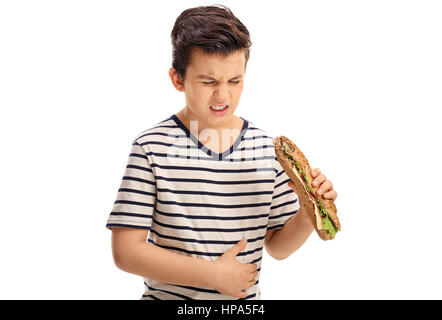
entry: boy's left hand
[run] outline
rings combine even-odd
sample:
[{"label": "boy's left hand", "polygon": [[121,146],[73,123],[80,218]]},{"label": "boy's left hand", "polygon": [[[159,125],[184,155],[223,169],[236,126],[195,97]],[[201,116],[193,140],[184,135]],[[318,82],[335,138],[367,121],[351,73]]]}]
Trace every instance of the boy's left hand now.
[{"label": "boy's left hand", "polygon": [[[333,185],[331,181],[326,179],[326,175],[322,174],[319,168],[316,168],[311,171],[311,175],[313,179],[312,184],[313,187],[318,188],[317,190],[317,194],[325,199],[329,199],[333,201],[337,198],[337,192],[333,189]],[[289,185],[296,193],[296,190],[292,181],[289,181]]]}]

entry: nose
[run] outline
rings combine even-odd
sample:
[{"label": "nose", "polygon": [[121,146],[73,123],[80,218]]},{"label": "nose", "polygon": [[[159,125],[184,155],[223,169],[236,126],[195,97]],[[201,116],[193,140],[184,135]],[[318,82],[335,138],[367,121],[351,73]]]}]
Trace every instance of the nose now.
[{"label": "nose", "polygon": [[229,95],[228,86],[226,85],[220,85],[214,92],[214,94],[217,99],[217,101],[222,101],[219,103],[223,103],[223,101],[226,101]]}]

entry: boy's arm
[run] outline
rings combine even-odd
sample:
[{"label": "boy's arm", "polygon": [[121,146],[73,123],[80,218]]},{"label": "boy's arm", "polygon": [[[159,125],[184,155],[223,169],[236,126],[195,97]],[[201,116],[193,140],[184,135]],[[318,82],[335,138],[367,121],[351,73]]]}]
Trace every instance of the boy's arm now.
[{"label": "boy's arm", "polygon": [[121,270],[147,278],[162,282],[182,285],[210,287],[210,280],[213,276],[213,267],[211,261],[207,261],[189,257],[175,253],[146,242],[148,231],[144,230],[124,228],[112,228],[112,251],[115,264]]},{"label": "boy's arm", "polygon": [[150,243],[146,242],[147,230],[124,228],[112,228],[112,250],[114,261],[117,267],[124,271],[161,282],[179,285],[214,288],[221,293],[241,298],[246,297],[247,293],[243,291],[254,285],[257,272],[257,264],[240,264],[235,257],[246,247],[247,241],[239,242],[215,261],[209,261],[179,254],[162,248]]},{"label": "boy's arm", "polygon": [[[302,246],[311,234],[314,228],[304,208],[301,204],[297,214],[291,217],[284,225],[281,229],[271,230],[266,233],[265,246],[268,253],[277,260],[285,259]],[[320,169],[317,168],[311,171],[311,174],[314,179],[312,183],[314,187],[320,186],[318,187],[317,194],[329,199],[336,200],[337,196],[337,192],[333,189],[333,185],[331,181],[326,179],[325,175],[321,173]],[[297,191],[292,181],[288,182],[288,184],[296,193]]]},{"label": "boy's arm", "polygon": [[267,231],[265,239],[265,248],[269,255],[278,260],[282,260],[286,258],[302,246],[311,234],[314,228],[304,208],[301,206],[296,215],[290,218],[281,229]]}]

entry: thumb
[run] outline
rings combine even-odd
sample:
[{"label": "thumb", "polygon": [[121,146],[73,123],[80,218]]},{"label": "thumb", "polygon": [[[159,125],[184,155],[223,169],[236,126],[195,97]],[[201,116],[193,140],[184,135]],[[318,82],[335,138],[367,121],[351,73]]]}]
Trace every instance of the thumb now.
[{"label": "thumb", "polygon": [[247,244],[247,240],[244,238],[227,251],[230,255],[235,256],[236,256],[245,248]]}]

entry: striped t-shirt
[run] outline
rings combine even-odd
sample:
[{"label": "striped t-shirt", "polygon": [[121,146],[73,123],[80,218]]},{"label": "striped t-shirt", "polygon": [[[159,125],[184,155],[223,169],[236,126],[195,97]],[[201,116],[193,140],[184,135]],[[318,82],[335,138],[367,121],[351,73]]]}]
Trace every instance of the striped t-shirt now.
[{"label": "striped t-shirt", "polygon": [[[250,122],[241,117],[244,122],[241,132],[231,148],[220,154],[216,153],[205,147],[175,114],[151,128],[140,133],[133,141],[128,161],[115,202],[107,222],[107,227],[141,228],[149,230],[146,241],[177,253],[207,260],[215,260],[242,239],[247,238],[247,247],[236,257],[240,263],[256,263],[260,272],[266,231],[281,228],[288,219],[298,212],[299,206],[297,195],[287,184],[290,180],[275,156],[273,138]],[[194,287],[168,284],[144,278],[145,292],[140,299],[237,299],[220,293],[212,288]],[[259,277],[255,285],[247,290],[248,295],[246,299],[260,299]]]}]

